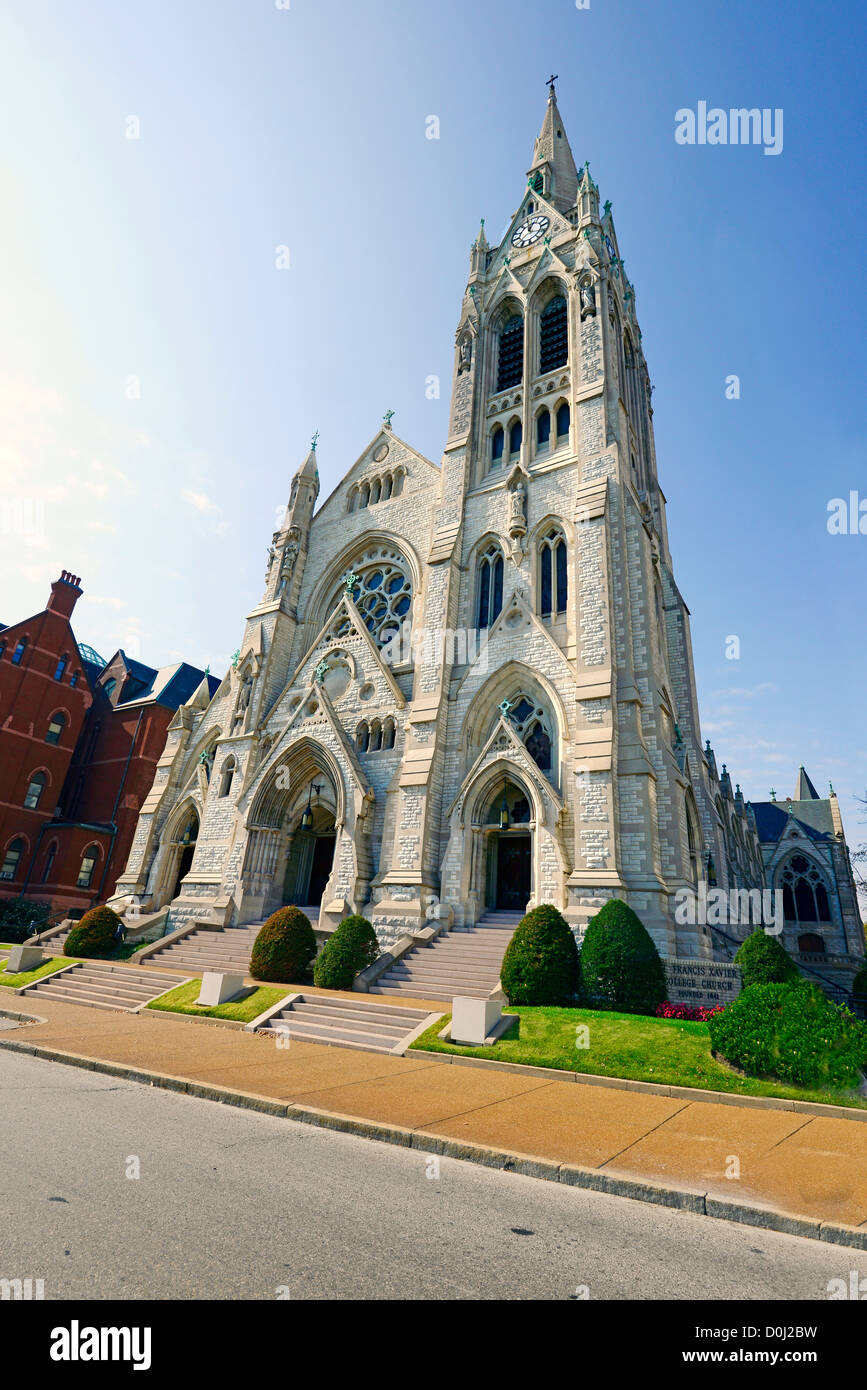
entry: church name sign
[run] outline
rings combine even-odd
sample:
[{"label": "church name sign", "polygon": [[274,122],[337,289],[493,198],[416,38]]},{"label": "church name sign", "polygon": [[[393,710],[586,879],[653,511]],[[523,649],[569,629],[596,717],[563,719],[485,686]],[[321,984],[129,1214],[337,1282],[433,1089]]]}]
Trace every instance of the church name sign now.
[{"label": "church name sign", "polygon": [[665,969],[669,1000],[674,1003],[680,1003],[702,1006],[727,1005],[737,998],[741,991],[742,986],[740,969],[732,963],[680,958],[664,958],[663,963]]}]

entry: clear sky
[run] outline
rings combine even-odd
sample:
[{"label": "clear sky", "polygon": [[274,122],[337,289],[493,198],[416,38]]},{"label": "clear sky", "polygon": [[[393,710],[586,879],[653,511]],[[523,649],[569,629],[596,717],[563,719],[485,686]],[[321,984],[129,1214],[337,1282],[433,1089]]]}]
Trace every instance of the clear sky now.
[{"label": "clear sky", "polygon": [[[221,673],[242,636],[244,615],[262,594],[267,543],[316,427],[324,497],[358,457],[390,407],[396,432],[438,462],[444,441],[454,333],[479,217],[495,242],[521,198],[552,71],[576,162],[589,161],[603,199],[611,199],[653,380],[657,453],[677,578],[690,607],[704,731],[749,798],[791,793],[802,760],[823,795],[831,778],[840,795],[850,843],[867,838],[853,795],[866,795],[864,588],[867,536],[828,534],[828,501],[867,493],[865,442],[863,6],[851,3],[594,0],[583,10],[571,0],[364,0],[126,0],[5,0],[0,18],[0,621],[13,622],[43,607],[50,580],[64,567],[84,576],[75,630],[107,658],[120,646],[153,665],[183,658]],[[783,152],[772,157],[756,146],[678,145],[675,111],[708,106],[783,108]],[[442,377],[442,399],[426,398],[429,375]],[[725,399],[728,375],[740,377],[740,400]],[[725,659],[729,636],[740,638],[740,659]],[[440,139],[426,139],[428,116],[439,117]],[[277,269],[277,247],[289,247],[289,269]]]}]

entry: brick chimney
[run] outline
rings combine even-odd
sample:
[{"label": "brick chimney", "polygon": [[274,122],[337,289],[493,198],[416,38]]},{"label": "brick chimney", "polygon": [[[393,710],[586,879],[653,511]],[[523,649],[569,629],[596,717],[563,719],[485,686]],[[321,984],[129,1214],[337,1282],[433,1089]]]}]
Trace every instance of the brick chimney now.
[{"label": "brick chimney", "polygon": [[80,584],[80,578],[64,570],[59,579],[53,582],[51,586],[51,593],[47,606],[48,610],[70,619],[76,603],[82,592]]}]

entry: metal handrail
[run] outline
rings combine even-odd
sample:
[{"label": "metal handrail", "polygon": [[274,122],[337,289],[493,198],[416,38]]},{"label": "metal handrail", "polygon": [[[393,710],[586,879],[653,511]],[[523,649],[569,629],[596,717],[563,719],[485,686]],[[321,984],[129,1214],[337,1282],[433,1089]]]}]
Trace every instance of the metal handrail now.
[{"label": "metal handrail", "polygon": [[[841,996],[844,1001],[854,1000],[851,992],[807,965],[803,961],[799,960],[794,962],[801,971],[814,977],[823,983],[827,991],[837,996]],[[731,945],[738,947],[744,942],[733,937],[718,926],[709,924],[709,929],[716,933]]]}]

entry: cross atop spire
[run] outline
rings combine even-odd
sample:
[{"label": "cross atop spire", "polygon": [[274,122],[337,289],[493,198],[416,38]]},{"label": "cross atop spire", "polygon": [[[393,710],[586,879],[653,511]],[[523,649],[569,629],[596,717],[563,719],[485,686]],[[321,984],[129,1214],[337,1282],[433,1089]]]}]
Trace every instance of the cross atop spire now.
[{"label": "cross atop spire", "polygon": [[552,98],[555,98],[555,89],[554,85],[559,75],[552,75],[547,79],[547,83]]}]

